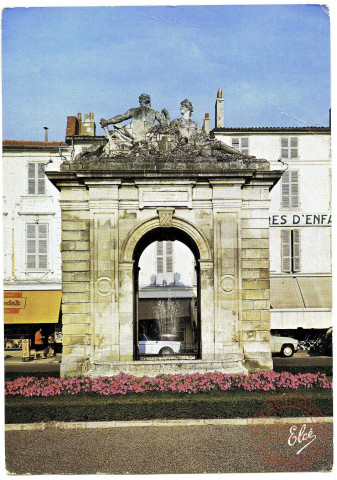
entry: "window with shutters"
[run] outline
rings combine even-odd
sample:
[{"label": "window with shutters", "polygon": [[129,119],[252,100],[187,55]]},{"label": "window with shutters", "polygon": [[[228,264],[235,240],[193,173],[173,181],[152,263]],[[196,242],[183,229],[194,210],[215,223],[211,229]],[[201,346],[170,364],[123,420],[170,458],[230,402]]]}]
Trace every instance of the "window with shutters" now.
[{"label": "window with shutters", "polygon": [[26,270],[47,270],[48,241],[48,224],[26,224]]},{"label": "window with shutters", "polygon": [[282,250],[282,266],[281,271],[289,273],[300,272],[300,231],[295,229],[293,230],[284,230],[281,232]]},{"label": "window with shutters", "polygon": [[166,273],[172,273],[173,271],[173,246],[172,241],[166,241]]},{"label": "window with shutters", "polygon": [[298,138],[296,137],[285,137],[281,138],[281,158],[284,159],[297,159],[298,157]]},{"label": "window with shutters", "polygon": [[45,163],[32,162],[28,162],[28,194],[33,195],[45,195],[45,175],[43,167]]},{"label": "window with shutters", "polygon": [[157,273],[161,274],[164,270],[164,251],[163,242],[157,242]]},{"label": "window with shutters", "polygon": [[282,176],[281,185],[281,208],[290,208],[299,207],[299,175],[297,170],[286,170]]},{"label": "window with shutters", "polygon": [[173,241],[161,241],[157,243],[157,273],[160,274],[173,273]]},{"label": "window with shutters", "polygon": [[232,147],[238,150],[243,153],[248,155],[249,153],[249,138],[247,137],[232,137]]}]

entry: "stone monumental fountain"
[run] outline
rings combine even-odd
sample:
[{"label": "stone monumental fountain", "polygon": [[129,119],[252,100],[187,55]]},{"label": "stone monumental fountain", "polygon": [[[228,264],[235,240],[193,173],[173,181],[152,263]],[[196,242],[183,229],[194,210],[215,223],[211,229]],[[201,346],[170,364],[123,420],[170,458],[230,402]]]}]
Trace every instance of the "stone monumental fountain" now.
[{"label": "stone monumental fountain", "polygon": [[[282,175],[282,171],[271,171],[267,161],[243,154],[205,134],[191,118],[193,107],[187,99],[181,102],[182,117],[171,121],[166,108],[159,112],[151,108],[150,97],[143,93],[139,98],[140,106],[108,120],[102,119],[101,124],[106,133],[106,145],[94,145],[70,161],[64,161],[59,172],[48,172],[48,177],[61,192],[63,293],[62,300],[63,328],[63,352],[61,375],[65,376],[86,374],[92,376],[113,375],[123,371],[131,374],[152,376],[161,373],[222,371],[227,372],[246,372],[272,368],[270,345],[269,262],[269,192]],[[141,361],[138,349],[138,260],[144,249],[154,240],[181,240],[191,249],[196,259],[198,275],[198,351],[194,358],[160,357]]]}]

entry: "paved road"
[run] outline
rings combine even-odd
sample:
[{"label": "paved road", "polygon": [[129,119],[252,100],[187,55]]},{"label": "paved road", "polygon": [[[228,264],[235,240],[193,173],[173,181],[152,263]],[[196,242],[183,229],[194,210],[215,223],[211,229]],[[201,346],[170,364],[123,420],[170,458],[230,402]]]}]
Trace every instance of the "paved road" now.
[{"label": "paved road", "polygon": [[[25,373],[42,372],[51,372],[60,371],[61,355],[57,355],[56,358],[44,359],[40,359],[36,361],[24,362],[21,361],[20,357],[14,357],[9,354],[5,360],[5,372],[20,372]],[[307,352],[299,352],[291,358],[285,358],[277,356],[273,357],[274,366],[280,366],[284,367],[291,366],[332,366],[333,362],[332,357],[315,356],[310,357]]]},{"label": "paved road", "polygon": [[[14,474],[114,474],[205,473],[254,472],[264,472],[273,471],[258,459],[250,443],[250,426],[208,425],[204,426],[173,426],[129,427],[104,429],[66,430],[49,429],[42,431],[12,431],[6,433],[6,463],[7,471]],[[316,471],[331,470],[333,450],[332,445],[332,424],[327,424],[328,440],[324,452],[319,458],[307,471]],[[280,452],[286,447],[280,444]]]},{"label": "paved road", "polygon": [[18,352],[13,353],[11,352],[6,354],[4,360],[5,372],[20,372],[24,373],[45,372],[60,372],[60,363],[62,359],[62,355],[57,355],[54,357],[44,359],[32,360],[27,362],[23,362]]},{"label": "paved road", "polygon": [[18,364],[5,364],[5,372],[11,373],[12,372],[16,372],[24,374],[34,374],[34,372],[60,372],[60,363],[56,363],[54,364],[50,363],[46,363],[42,364],[42,362],[38,364],[33,365],[31,361],[30,363],[26,363]]},{"label": "paved road", "polygon": [[284,358],[280,356],[274,356],[273,359],[274,366],[316,366],[333,366],[333,361],[332,357],[322,356],[311,356],[306,352],[300,352],[289,358]]}]

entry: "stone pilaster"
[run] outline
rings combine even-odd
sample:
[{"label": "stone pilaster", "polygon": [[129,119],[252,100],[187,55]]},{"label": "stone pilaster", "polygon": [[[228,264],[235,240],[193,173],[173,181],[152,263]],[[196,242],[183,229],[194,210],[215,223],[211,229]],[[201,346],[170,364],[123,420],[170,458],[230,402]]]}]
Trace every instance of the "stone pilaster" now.
[{"label": "stone pilaster", "polygon": [[214,289],[215,311],[215,358],[243,358],[239,339],[240,291],[240,278],[239,274],[240,262],[240,255],[239,240],[241,197],[242,193],[241,186],[243,181],[239,179],[212,181],[213,191],[213,197],[214,261]]},{"label": "stone pilaster", "polygon": [[200,271],[200,287],[201,292],[200,299],[201,304],[200,306],[202,318],[201,325],[201,356],[203,360],[214,360],[214,336],[215,332],[214,330],[215,326],[214,321],[214,275],[213,262],[205,261],[199,261]]},{"label": "stone pilaster", "polygon": [[119,327],[118,304],[118,204],[117,200],[118,190],[118,185],[107,185],[100,188],[92,185],[89,190],[90,198],[89,202],[92,226],[90,247],[91,257],[91,268],[92,274],[91,283],[92,329],[93,360],[102,359],[113,361],[119,359]]},{"label": "stone pilaster", "polygon": [[225,355],[238,353],[239,341],[238,327],[239,323],[239,288],[238,265],[239,260],[238,237],[238,216],[237,212],[218,212],[214,214],[215,276],[215,285],[214,292],[216,309],[215,310],[215,358],[223,358]]},{"label": "stone pilaster", "polygon": [[134,323],[134,303],[136,303],[134,298],[133,277],[133,262],[119,262],[119,308],[120,330],[119,334],[120,350],[120,361],[132,361],[134,357],[134,336],[136,333]]}]

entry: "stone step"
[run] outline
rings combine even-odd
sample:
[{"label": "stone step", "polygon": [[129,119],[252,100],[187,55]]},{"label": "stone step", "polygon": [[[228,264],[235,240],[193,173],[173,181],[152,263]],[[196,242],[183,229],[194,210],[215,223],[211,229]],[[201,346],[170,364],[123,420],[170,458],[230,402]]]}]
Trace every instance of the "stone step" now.
[{"label": "stone step", "polygon": [[168,360],[172,360],[176,361],[183,360],[192,360],[197,358],[195,354],[192,354],[188,355],[173,355],[157,356],[159,355],[153,356],[140,356],[139,360],[142,361],[162,362],[163,362],[163,359]]},{"label": "stone step", "polygon": [[85,374],[92,377],[105,376],[112,376],[117,375],[122,372],[140,377],[145,375],[153,377],[159,374],[198,373],[214,372],[233,373],[249,373],[240,359],[224,360],[215,360],[211,361],[187,359],[166,359],[161,358],[156,360],[142,361],[118,362],[93,362],[91,369]]}]

